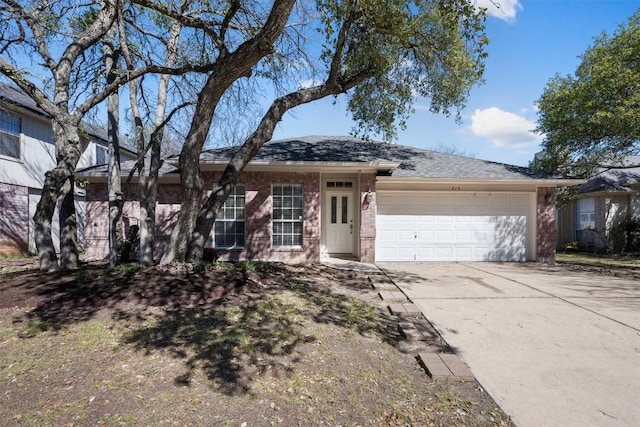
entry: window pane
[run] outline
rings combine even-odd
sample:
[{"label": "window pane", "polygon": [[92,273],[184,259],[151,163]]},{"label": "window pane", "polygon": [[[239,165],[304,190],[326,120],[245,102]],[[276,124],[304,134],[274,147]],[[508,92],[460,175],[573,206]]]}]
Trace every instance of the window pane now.
[{"label": "window pane", "polygon": [[3,110],[0,110],[0,131],[15,135],[19,135],[21,131],[21,120],[19,116],[13,114]]},{"label": "window pane", "polygon": [[296,246],[301,244],[301,231],[299,236],[295,230],[302,230],[303,200],[302,185],[274,185],[272,197],[272,246]]},{"label": "window pane", "polygon": [[348,197],[344,196],[342,198],[342,223],[345,224],[347,223],[348,211]]},{"label": "window pane", "polygon": [[108,163],[107,162],[107,153],[105,148],[100,146],[96,146],[96,165],[100,165]]},{"label": "window pane", "polygon": [[331,224],[335,224],[337,221],[337,197],[333,196],[331,198],[331,203],[330,220]]},{"label": "window pane", "polygon": [[244,221],[245,217],[244,194],[245,189],[244,185],[236,185],[218,213],[214,228],[214,241],[216,247],[243,247],[245,238],[244,233],[245,226]]},{"label": "window pane", "polygon": [[3,155],[19,159],[20,157],[20,140],[18,136],[11,135],[1,132],[0,133],[0,154]]},{"label": "window pane", "polygon": [[587,198],[585,199],[579,199],[577,203],[578,207],[577,212],[578,223],[576,227],[578,231],[582,230],[591,229],[595,229],[595,199],[591,198]]}]

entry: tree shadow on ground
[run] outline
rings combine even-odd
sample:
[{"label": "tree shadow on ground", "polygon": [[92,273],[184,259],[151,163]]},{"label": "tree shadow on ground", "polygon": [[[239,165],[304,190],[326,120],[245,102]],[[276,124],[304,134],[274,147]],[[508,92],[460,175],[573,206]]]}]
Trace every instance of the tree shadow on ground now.
[{"label": "tree shadow on ground", "polygon": [[[144,320],[150,325],[135,328],[124,334],[124,341],[145,352],[165,351],[184,363],[185,372],[173,381],[178,385],[189,386],[195,374],[202,373],[217,391],[231,395],[249,393],[254,380],[268,372],[272,375],[291,375],[300,361],[303,344],[312,343],[319,339],[322,325],[328,325],[395,344],[398,337],[390,317],[378,308],[362,300],[360,296],[373,293],[364,276],[348,278],[343,272],[320,266],[284,267],[279,273],[279,279],[271,283],[253,288],[248,292],[224,298],[206,306],[188,307],[176,306]],[[324,284],[326,280],[334,281],[331,286]]]},{"label": "tree shadow on ground", "polygon": [[58,326],[90,320],[103,310],[123,333],[122,342],[148,354],[159,352],[170,355],[184,365],[184,372],[173,380],[177,386],[189,386],[195,378],[204,376],[214,389],[229,395],[248,394],[256,378],[268,372],[272,375],[291,375],[305,351],[303,346],[325,337],[327,328],[335,333],[348,332],[396,345],[400,338],[394,320],[381,307],[365,275],[314,264],[298,266],[267,264],[265,270],[251,271],[238,266],[200,271],[174,269],[170,271],[154,268],[104,275],[101,269],[87,269],[81,275],[57,276],[55,281],[46,281],[43,275],[36,276],[23,290],[40,298],[39,303],[26,314],[26,320],[46,322]]}]

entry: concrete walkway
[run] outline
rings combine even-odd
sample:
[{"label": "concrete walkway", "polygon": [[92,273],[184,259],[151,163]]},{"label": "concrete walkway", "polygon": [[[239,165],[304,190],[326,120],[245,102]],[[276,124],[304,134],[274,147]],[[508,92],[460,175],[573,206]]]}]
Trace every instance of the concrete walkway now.
[{"label": "concrete walkway", "polygon": [[472,371],[478,380],[519,426],[640,426],[640,282],[578,272],[568,272],[558,267],[533,264],[461,263],[380,263],[379,265],[419,308]]}]

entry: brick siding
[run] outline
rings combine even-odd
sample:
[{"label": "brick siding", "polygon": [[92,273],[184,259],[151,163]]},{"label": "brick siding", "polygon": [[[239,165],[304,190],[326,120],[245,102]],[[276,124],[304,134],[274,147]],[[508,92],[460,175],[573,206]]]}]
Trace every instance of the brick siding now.
[{"label": "brick siding", "polygon": [[360,262],[373,263],[375,260],[376,217],[377,208],[376,199],[376,175],[372,173],[367,174],[361,174],[360,179],[360,235],[359,256]]},{"label": "brick siding", "polygon": [[11,256],[24,255],[28,253],[29,227],[29,204],[28,187],[2,183],[0,183],[0,207],[1,211],[0,218],[0,257]]},{"label": "brick siding", "polygon": [[556,211],[555,188],[551,187],[542,187],[537,189],[537,244],[536,248],[537,256],[537,261],[542,262],[551,263],[555,262],[556,245],[557,237],[556,218],[555,213]]},{"label": "brick siding", "polygon": [[[238,182],[244,184],[246,195],[245,249],[218,250],[219,259],[232,260],[262,260],[296,262],[319,261],[320,255],[320,173],[272,172],[244,172]],[[302,184],[304,197],[303,244],[301,248],[271,248],[271,184]],[[108,251],[107,184],[90,184],[87,188],[87,258],[106,258]],[[157,259],[168,244],[179,211],[182,192],[180,184],[160,185],[156,210],[156,244],[154,250]],[[132,193],[126,202],[124,212],[130,224],[137,224],[139,217],[139,206],[137,193]],[[205,188],[212,188],[214,182],[219,178],[219,173],[204,172]],[[210,239],[206,246],[213,245]]]}]

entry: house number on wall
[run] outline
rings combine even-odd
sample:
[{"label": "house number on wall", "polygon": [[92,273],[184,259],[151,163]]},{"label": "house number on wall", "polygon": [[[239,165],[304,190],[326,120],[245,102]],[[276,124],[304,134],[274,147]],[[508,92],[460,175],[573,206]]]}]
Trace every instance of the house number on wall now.
[{"label": "house number on wall", "polygon": [[461,189],[461,187],[459,186],[453,186],[452,188],[451,186],[451,191],[460,191]]}]

